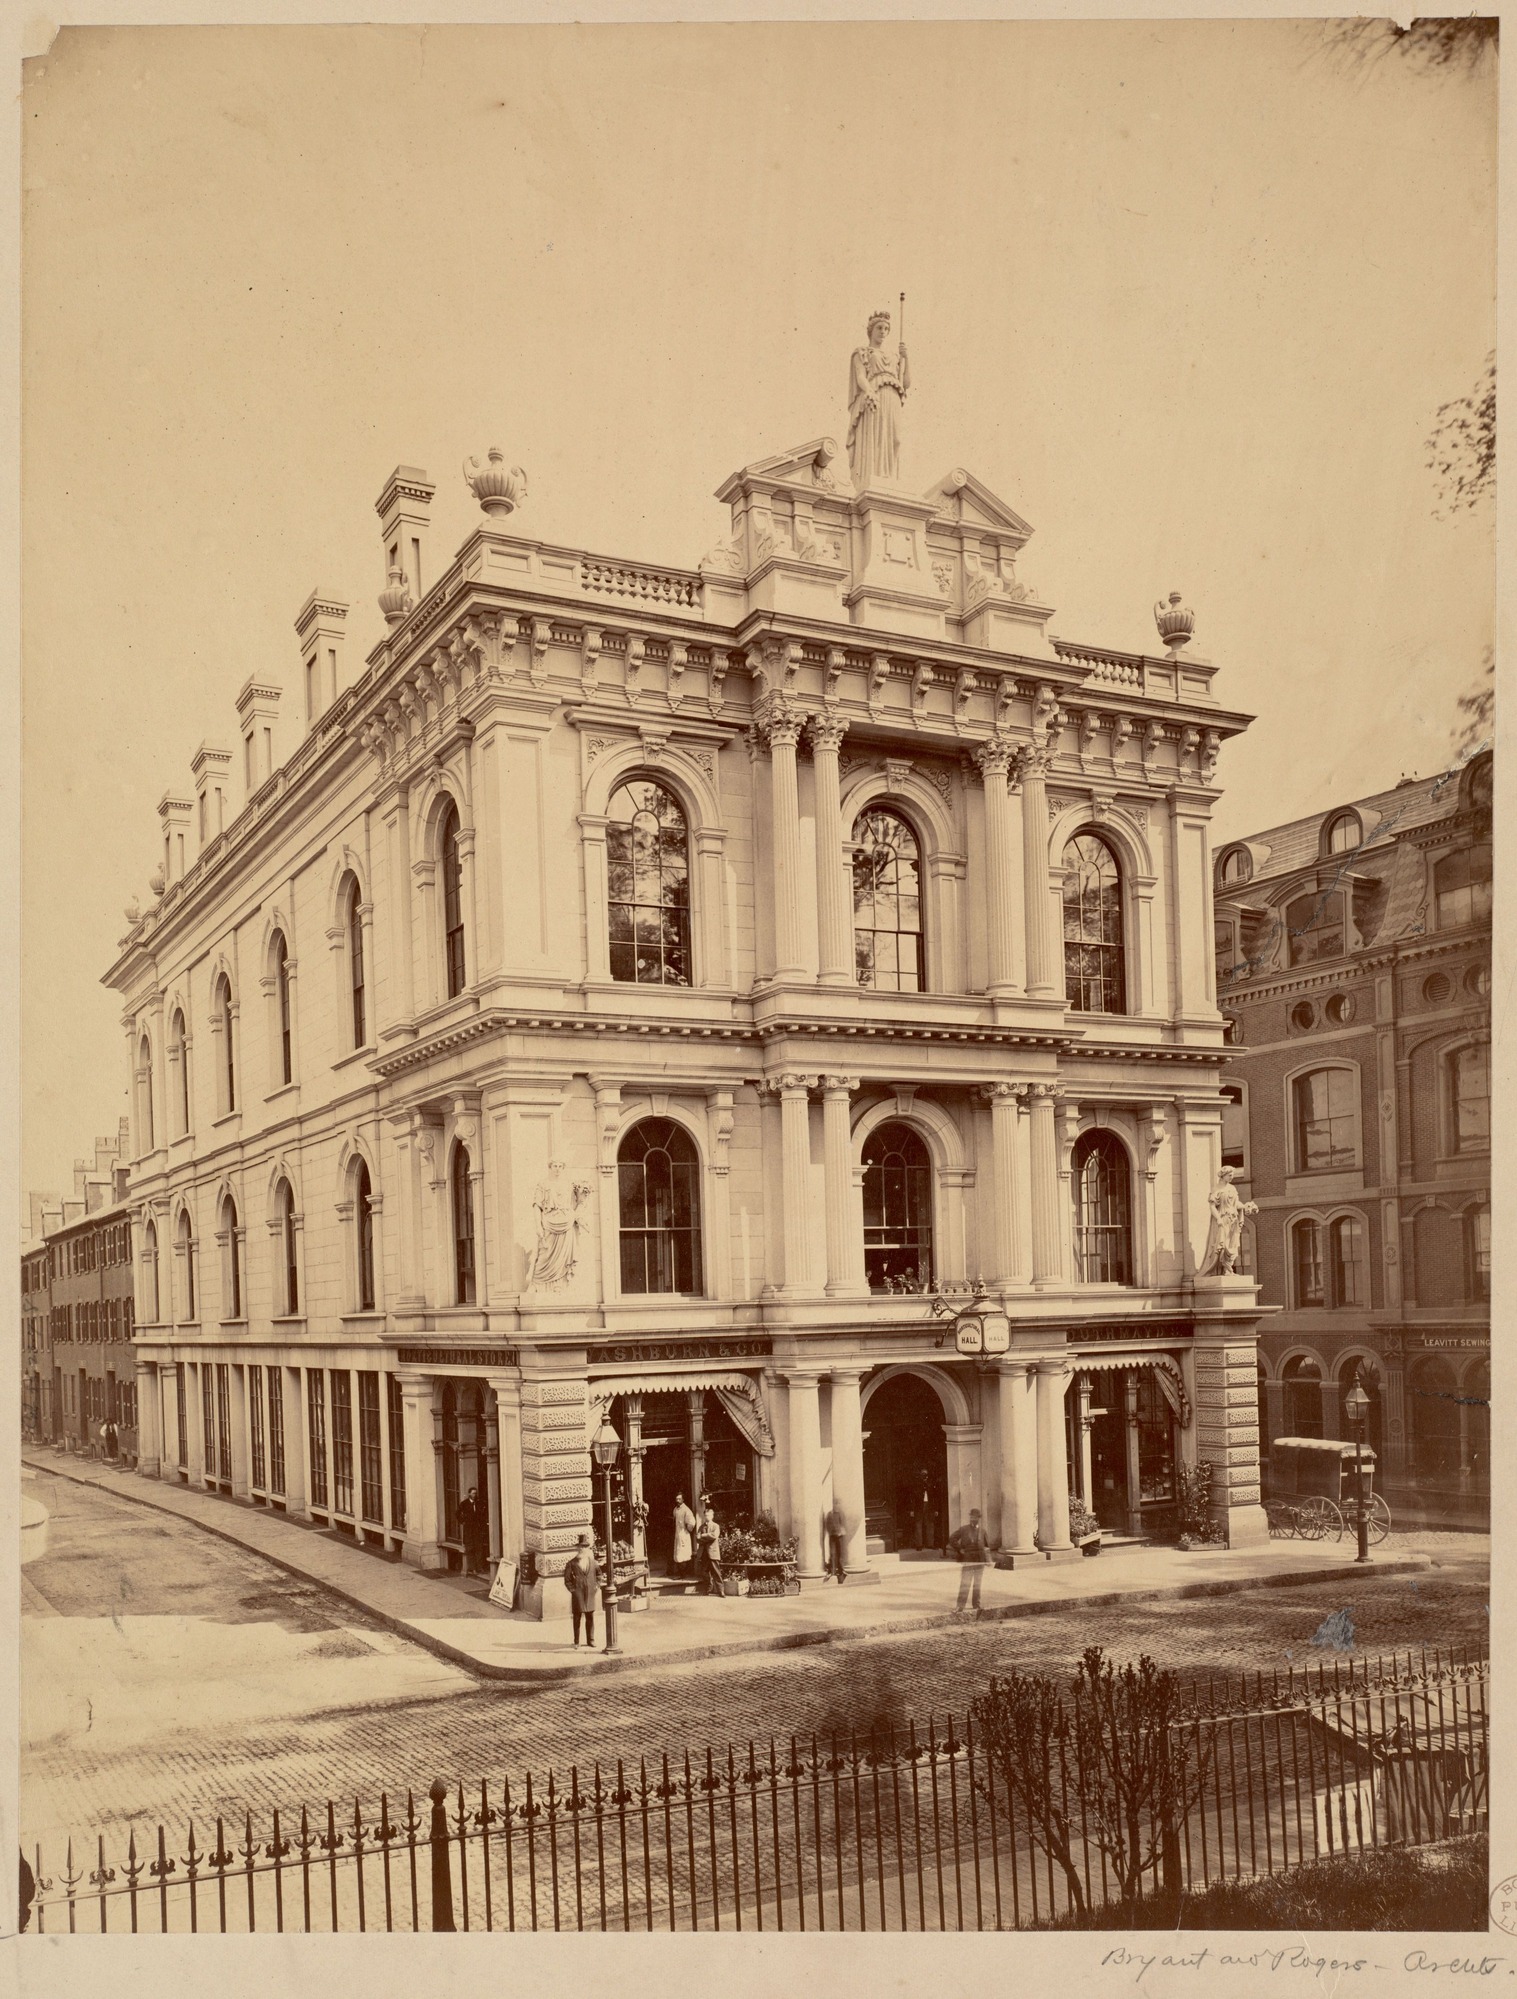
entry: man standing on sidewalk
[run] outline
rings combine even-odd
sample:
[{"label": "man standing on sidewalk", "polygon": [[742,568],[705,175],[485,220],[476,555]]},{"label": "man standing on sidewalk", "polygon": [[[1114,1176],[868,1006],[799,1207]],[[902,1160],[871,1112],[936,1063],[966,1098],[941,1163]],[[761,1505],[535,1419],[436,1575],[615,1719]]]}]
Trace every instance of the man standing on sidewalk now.
[{"label": "man standing on sidewalk", "polygon": [[835,1502],[825,1516],[824,1525],[828,1549],[828,1572],[840,1585],[844,1583],[846,1571],[846,1547],[847,1527],[840,1509]]},{"label": "man standing on sidewalk", "polygon": [[949,1551],[964,1565],[959,1587],[956,1613],[979,1612],[981,1606],[981,1583],[987,1555],[988,1544],[979,1509],[971,1509],[969,1522],[950,1536]]}]

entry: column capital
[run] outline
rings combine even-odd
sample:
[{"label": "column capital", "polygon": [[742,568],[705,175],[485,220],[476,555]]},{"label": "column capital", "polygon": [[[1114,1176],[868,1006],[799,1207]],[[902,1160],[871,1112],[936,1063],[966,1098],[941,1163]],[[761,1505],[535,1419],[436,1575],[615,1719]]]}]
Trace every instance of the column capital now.
[{"label": "column capital", "polygon": [[1049,747],[1029,745],[1021,748],[1017,755],[1015,781],[1023,783],[1029,781],[1042,782],[1047,776],[1053,763],[1053,753]]},{"label": "column capital", "polygon": [[830,712],[825,712],[811,715],[806,729],[814,751],[837,752],[849,726],[847,718]]},{"label": "column capital", "polygon": [[974,761],[982,776],[987,781],[996,777],[1007,778],[1017,754],[1017,747],[1013,738],[998,730],[989,738],[976,746],[971,753]]},{"label": "column capital", "polygon": [[813,1390],[818,1387],[822,1373],[816,1366],[807,1368],[783,1369],[781,1374],[791,1389]]},{"label": "column capital", "polygon": [[1022,1356],[1003,1356],[996,1359],[995,1370],[998,1375],[1010,1377],[1024,1377],[1036,1371],[1037,1363]]},{"label": "column capital", "polygon": [[820,1084],[825,1096],[847,1098],[860,1088],[860,1077],[837,1074],[823,1074],[820,1079]]},{"label": "column capital", "polygon": [[795,748],[807,720],[804,712],[783,694],[771,693],[762,698],[754,711],[753,724],[755,731],[771,750],[779,746]]},{"label": "column capital", "polygon": [[867,1366],[863,1363],[856,1365],[830,1366],[827,1370],[834,1384],[841,1382],[849,1383],[856,1387],[860,1384],[864,1372],[868,1371]]},{"label": "column capital", "polygon": [[1030,1086],[1024,1083],[998,1082],[980,1086],[980,1096],[993,1105],[1010,1105],[1014,1107],[1027,1097]]},{"label": "column capital", "polygon": [[815,1075],[796,1072],[782,1072],[770,1086],[777,1090],[782,1099],[788,1097],[792,1099],[799,1095],[807,1095],[812,1088],[816,1087],[817,1079]]},{"label": "column capital", "polygon": [[1047,1103],[1050,1107],[1056,1106],[1063,1097],[1062,1086],[1057,1083],[1045,1082],[1036,1082],[1026,1086],[1027,1100],[1034,1106]]}]

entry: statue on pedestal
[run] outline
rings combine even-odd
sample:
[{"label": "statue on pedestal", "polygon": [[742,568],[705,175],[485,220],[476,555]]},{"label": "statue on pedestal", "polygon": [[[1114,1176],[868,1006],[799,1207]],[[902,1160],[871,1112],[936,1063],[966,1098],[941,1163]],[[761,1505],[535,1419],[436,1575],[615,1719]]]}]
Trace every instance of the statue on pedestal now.
[{"label": "statue on pedestal", "polygon": [[848,454],[855,489],[898,482],[901,408],[910,382],[908,356],[900,341],[893,357],[885,353],[883,342],[892,325],[889,312],[880,309],[870,317],[867,328],[868,344],[854,351],[850,364]]},{"label": "statue on pedestal", "polygon": [[1244,1219],[1258,1212],[1258,1203],[1243,1202],[1233,1184],[1236,1169],[1224,1166],[1220,1171],[1217,1184],[1209,1198],[1212,1216],[1200,1273],[1204,1276],[1236,1274],[1239,1267]]},{"label": "statue on pedestal", "polygon": [[528,1285],[555,1288],[567,1282],[574,1270],[576,1253],[577,1211],[591,1191],[587,1183],[567,1179],[563,1160],[551,1161],[547,1178],[536,1187],[533,1203],[538,1219],[538,1239],[528,1278]]}]

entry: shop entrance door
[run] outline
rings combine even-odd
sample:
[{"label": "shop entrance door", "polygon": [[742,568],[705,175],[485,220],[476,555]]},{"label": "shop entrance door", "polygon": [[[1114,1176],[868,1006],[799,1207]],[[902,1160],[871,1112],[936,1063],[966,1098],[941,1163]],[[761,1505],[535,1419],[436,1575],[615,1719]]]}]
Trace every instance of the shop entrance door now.
[{"label": "shop entrance door", "polygon": [[864,1454],[866,1523],[867,1532],[884,1540],[887,1551],[941,1550],[950,1527],[947,1515],[947,1466],[942,1405],[935,1391],[919,1377],[904,1374],[888,1381],[870,1397],[863,1422],[867,1433]]},{"label": "shop entrance door", "polygon": [[1106,1372],[1093,1377],[1093,1400],[1102,1413],[1092,1416],[1091,1443],[1092,1492],[1088,1503],[1104,1529],[1125,1534],[1129,1525],[1128,1463],[1125,1404],[1125,1375]]}]

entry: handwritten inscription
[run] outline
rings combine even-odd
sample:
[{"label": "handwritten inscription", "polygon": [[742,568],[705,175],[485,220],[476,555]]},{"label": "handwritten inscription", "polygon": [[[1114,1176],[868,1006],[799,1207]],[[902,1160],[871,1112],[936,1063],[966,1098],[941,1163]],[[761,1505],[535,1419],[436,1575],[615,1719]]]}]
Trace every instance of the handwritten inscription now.
[{"label": "handwritten inscription", "polygon": [[[1110,1949],[1101,1958],[1101,1968],[1131,1974],[1134,1983],[1141,1983],[1151,1970],[1198,1971],[1210,1966],[1212,1976],[1217,1970],[1239,1968],[1271,1973],[1305,1971],[1313,1975],[1324,1973],[1383,1973],[1391,1967],[1365,1957],[1339,1958],[1299,1946],[1265,1947],[1249,1952],[1216,1951],[1206,1945],[1190,1951],[1148,1952],[1126,1947]],[[1421,1948],[1407,1952],[1401,1961],[1405,1972],[1482,1978],[1497,1975],[1505,1966],[1513,1976],[1505,1956],[1487,1954],[1441,1958]]]}]

